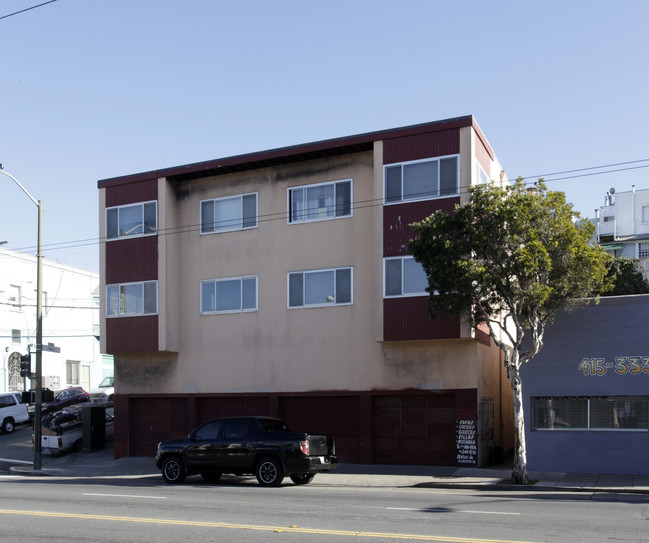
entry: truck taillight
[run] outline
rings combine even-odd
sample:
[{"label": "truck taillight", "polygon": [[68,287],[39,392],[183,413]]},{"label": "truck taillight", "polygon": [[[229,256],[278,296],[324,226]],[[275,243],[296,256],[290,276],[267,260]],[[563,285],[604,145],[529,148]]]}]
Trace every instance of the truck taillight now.
[{"label": "truck taillight", "polygon": [[306,441],[300,441],[300,448],[303,453],[308,456],[309,454],[309,444],[308,440]]}]

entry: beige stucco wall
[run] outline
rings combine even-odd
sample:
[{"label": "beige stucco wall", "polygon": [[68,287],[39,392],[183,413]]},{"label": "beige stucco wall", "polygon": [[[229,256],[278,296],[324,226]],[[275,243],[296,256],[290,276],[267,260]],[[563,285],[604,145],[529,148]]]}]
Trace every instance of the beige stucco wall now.
[{"label": "beige stucco wall", "polygon": [[[118,357],[117,365],[128,360],[141,369],[132,368],[124,393],[152,391],[160,393],[213,393],[333,390],[472,388],[477,386],[479,365],[475,341],[469,339],[456,341],[382,343],[382,196],[381,143],[376,144],[375,152],[265,169],[182,183],[178,188],[163,180],[159,181],[160,238],[159,247],[159,276],[160,346],[165,352],[149,357]],[[286,224],[287,189],[294,186],[339,180],[353,178],[354,217],[300,224]],[[353,305],[287,309],[287,271],[353,266]],[[256,229],[200,235],[200,200],[257,191],[259,222]],[[200,315],[200,280],[258,275],[258,312]],[[170,234],[177,225],[197,225],[180,233]]]}]

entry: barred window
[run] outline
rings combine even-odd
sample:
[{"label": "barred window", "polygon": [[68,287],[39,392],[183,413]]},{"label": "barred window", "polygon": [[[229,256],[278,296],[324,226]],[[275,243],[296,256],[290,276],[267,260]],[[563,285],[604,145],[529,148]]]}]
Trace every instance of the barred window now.
[{"label": "barred window", "polygon": [[570,430],[593,431],[621,431],[628,430],[649,431],[649,396],[618,396],[616,397],[540,397],[532,398],[533,426],[533,431],[553,431]]}]

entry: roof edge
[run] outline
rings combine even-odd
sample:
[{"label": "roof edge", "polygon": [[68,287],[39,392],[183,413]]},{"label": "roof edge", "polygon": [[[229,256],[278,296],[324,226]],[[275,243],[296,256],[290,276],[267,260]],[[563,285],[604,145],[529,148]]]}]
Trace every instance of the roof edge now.
[{"label": "roof edge", "polygon": [[98,188],[137,182],[164,177],[170,177],[214,170],[226,167],[240,166],[249,163],[256,163],[284,159],[293,156],[297,157],[302,155],[330,150],[349,148],[381,140],[427,132],[445,130],[470,126],[474,129],[493,156],[493,152],[486,140],[472,115],[458,117],[395,128],[376,131],[277,148],[177,166],[100,180],[98,182]]}]

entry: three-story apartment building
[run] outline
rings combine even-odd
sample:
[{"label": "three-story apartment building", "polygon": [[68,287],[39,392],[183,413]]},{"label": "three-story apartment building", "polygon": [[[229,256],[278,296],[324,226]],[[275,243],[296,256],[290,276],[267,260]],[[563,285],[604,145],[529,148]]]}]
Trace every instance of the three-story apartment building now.
[{"label": "three-story apartment building", "polygon": [[333,433],[343,462],[482,465],[496,449],[511,446],[509,390],[499,351],[485,334],[460,317],[429,318],[426,313],[426,279],[421,267],[407,254],[407,242],[414,234],[408,225],[440,209],[449,211],[467,199],[469,186],[502,178],[500,164],[472,116],[282,148],[100,181],[101,288],[102,350],[114,355],[117,421],[115,455],[153,455],[157,441],[183,435],[205,418],[258,413],[283,417],[291,427]]}]

